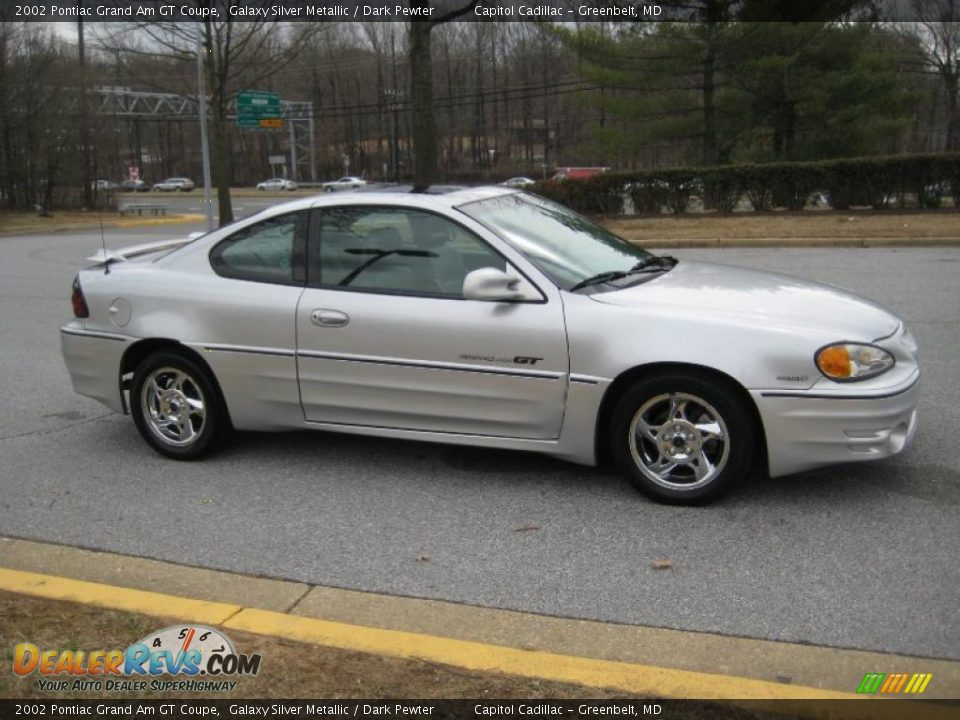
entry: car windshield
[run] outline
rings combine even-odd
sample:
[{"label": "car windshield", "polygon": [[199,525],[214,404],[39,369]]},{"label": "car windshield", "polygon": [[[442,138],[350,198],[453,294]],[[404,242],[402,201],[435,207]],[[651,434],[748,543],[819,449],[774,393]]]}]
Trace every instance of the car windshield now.
[{"label": "car windshield", "polygon": [[569,290],[586,280],[605,273],[628,273],[652,254],[631,244],[565,207],[529,193],[516,193],[499,196],[462,205],[458,209],[501,236],[562,288]]}]

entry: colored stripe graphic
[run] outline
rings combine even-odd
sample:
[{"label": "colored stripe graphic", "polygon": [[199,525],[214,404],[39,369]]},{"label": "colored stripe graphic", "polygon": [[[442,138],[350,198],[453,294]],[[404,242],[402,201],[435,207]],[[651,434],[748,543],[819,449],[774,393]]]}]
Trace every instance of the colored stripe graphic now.
[{"label": "colored stripe graphic", "polygon": [[886,676],[884,673],[867,673],[864,677],[856,691],[858,693],[876,693],[880,687],[881,684]]},{"label": "colored stripe graphic", "polygon": [[912,677],[906,688],[904,689],[904,693],[919,694],[924,692],[933,675],[932,673],[915,673]]},{"label": "colored stripe graphic", "polygon": [[890,674],[880,673],[866,673],[856,691],[858,693],[872,694],[876,693],[895,694],[903,692],[905,694],[919,694],[924,692],[932,677],[933,673],[894,673]]}]

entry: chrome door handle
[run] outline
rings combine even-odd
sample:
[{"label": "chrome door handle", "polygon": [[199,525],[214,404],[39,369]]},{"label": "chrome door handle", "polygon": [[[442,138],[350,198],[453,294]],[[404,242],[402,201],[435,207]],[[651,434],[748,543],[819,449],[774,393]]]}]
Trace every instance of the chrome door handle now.
[{"label": "chrome door handle", "polygon": [[349,323],[349,316],[341,311],[328,309],[317,309],[311,312],[310,319],[313,324],[320,327],[343,327]]}]

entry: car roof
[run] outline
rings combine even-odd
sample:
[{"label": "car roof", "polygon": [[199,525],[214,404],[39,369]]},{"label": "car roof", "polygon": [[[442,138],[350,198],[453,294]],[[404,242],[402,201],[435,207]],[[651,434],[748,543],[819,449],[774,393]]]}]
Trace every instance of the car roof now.
[{"label": "car roof", "polygon": [[[487,186],[468,188],[449,186],[432,186],[427,192],[415,193],[408,190],[409,186],[390,186],[372,190],[319,194],[275,205],[257,214],[258,217],[267,217],[309,208],[345,205],[368,205],[379,204],[415,207],[427,209],[449,209],[472,202],[489,198],[517,193],[518,191],[502,186]],[[439,189],[431,192],[435,188]]]}]

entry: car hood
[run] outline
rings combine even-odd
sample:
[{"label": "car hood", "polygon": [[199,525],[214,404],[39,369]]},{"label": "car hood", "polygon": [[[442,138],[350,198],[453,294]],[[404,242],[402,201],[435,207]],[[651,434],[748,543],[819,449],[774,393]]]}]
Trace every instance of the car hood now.
[{"label": "car hood", "polygon": [[791,276],[705,262],[681,261],[674,268],[651,281],[616,291],[594,294],[590,298],[598,302],[628,307],[656,308],[658,312],[700,316],[736,316],[764,324],[788,324],[831,332],[838,339],[869,341],[889,336],[900,326],[900,320],[885,308],[869,300],[835,287]]}]

